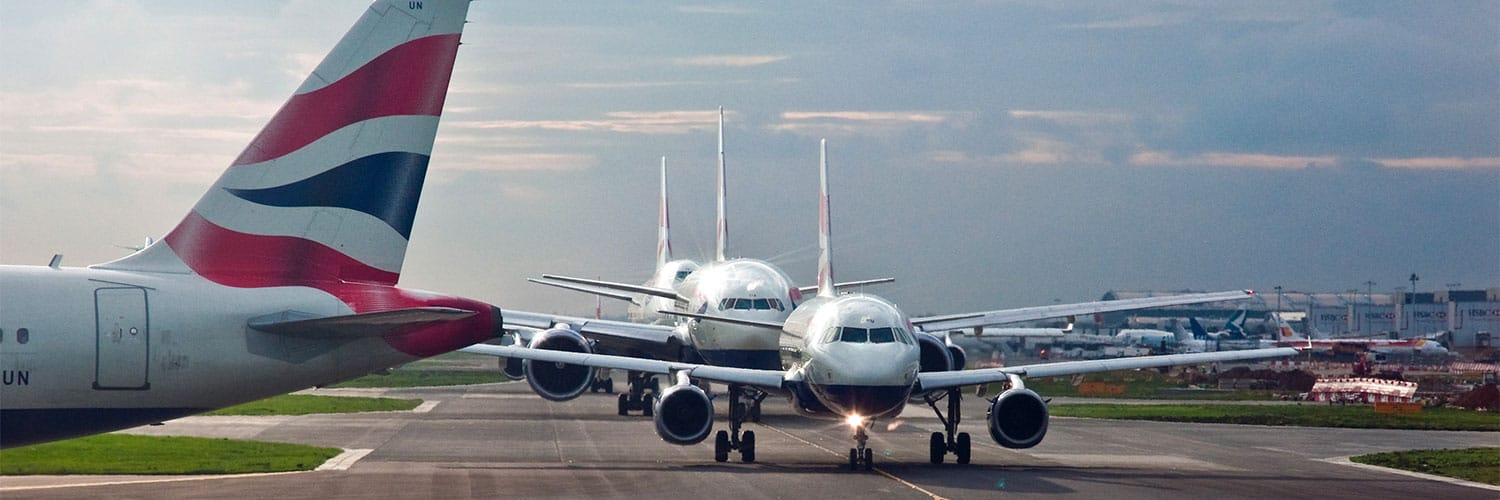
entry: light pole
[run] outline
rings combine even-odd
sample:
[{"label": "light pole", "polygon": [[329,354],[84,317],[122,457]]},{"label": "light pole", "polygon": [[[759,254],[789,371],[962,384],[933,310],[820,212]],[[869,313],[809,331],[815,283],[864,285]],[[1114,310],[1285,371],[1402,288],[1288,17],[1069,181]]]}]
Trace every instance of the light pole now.
[{"label": "light pole", "polygon": [[[1408,301],[1407,301],[1409,305],[1414,307],[1415,303],[1415,295],[1417,290],[1416,283],[1420,278],[1414,273],[1412,273],[1409,278],[1412,284]],[[1408,311],[1406,315],[1409,318],[1407,322],[1407,333],[1410,334],[1410,331],[1415,327],[1414,322],[1415,316],[1414,311]],[[1408,307],[1410,310],[1412,307]]]}]

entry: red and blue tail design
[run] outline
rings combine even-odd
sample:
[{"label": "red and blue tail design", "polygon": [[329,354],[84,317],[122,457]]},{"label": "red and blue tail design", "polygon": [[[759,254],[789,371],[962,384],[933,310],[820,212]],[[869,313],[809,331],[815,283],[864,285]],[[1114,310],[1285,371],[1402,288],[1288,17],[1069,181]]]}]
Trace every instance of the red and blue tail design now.
[{"label": "red and blue tail design", "polygon": [[[468,0],[376,1],[189,213],[161,242],[188,268],[211,281],[234,287],[260,287],[345,282],[394,285],[400,273],[467,12]],[[143,255],[166,250],[159,245],[132,258],[147,263],[161,263],[162,256]],[[108,267],[130,267],[120,260]]]}]

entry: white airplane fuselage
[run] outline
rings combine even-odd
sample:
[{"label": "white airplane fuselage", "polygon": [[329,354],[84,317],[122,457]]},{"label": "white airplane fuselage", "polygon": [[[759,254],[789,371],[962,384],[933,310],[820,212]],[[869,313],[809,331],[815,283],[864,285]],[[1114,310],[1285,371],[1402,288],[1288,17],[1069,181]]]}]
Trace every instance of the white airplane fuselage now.
[{"label": "white airplane fuselage", "polygon": [[[628,318],[633,322],[662,325],[672,325],[677,323],[677,317],[660,313],[664,310],[674,310],[675,300],[670,298],[644,294],[636,294],[637,299],[631,303],[627,311]],[[661,289],[679,289],[685,279],[700,268],[699,263],[684,259],[667,262],[658,268],[654,276],[643,285]]]},{"label": "white airplane fuselage", "polygon": [[[5,446],[10,447],[152,423],[351,378],[471,344],[489,337],[498,326],[498,316],[481,314],[446,325],[381,337],[300,337],[258,331],[246,325],[253,318],[292,310],[321,318],[354,313],[346,301],[314,287],[235,288],[216,284],[196,275],[32,266],[0,266],[0,361],[6,382],[0,389]],[[476,302],[377,285],[341,284],[341,294],[369,305],[407,303],[493,310]]]},{"label": "white airplane fuselage", "polygon": [[[796,410],[808,416],[842,419],[855,415],[865,418],[888,418],[900,414],[911,395],[920,366],[918,346],[914,343],[908,319],[895,305],[879,297],[865,294],[851,294],[833,297],[817,297],[800,306],[785,322],[786,342],[797,351],[791,370],[801,382],[793,385],[791,392]],[[852,339],[842,335],[846,328],[861,332],[859,336]]]},{"label": "white airplane fuselage", "polygon": [[[679,310],[701,314],[709,314],[737,319],[776,323],[785,321],[800,301],[800,293],[787,275],[778,268],[763,261],[752,259],[734,259],[726,261],[707,263],[686,277],[678,288],[687,301]],[[692,343],[708,363],[718,366],[780,370],[780,332],[772,329],[710,321],[689,320],[685,322],[684,328]]]}]

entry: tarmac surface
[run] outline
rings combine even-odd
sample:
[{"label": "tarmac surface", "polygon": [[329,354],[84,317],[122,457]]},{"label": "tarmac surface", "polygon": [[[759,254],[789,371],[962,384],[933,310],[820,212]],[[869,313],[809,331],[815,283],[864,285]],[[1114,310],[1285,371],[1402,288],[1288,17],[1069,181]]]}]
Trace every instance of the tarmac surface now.
[{"label": "tarmac surface", "polygon": [[[262,475],[194,477],[112,476],[25,476],[0,478],[0,497],[7,498],[653,498],[996,498],[1002,496],[1062,498],[1498,498],[1500,490],[1349,464],[1345,457],[1375,452],[1425,448],[1463,448],[1500,445],[1500,433],[1342,429],[1189,424],[1053,418],[1045,441],[1029,450],[1009,450],[992,443],[985,427],[983,400],[968,396],[962,428],[973,436],[973,464],[928,463],[927,434],[942,427],[925,404],[911,405],[897,421],[876,423],[868,445],[875,450],[875,471],[850,472],[846,464],[853,435],[838,423],[798,417],[783,400],[767,399],[762,423],[745,425],[757,435],[757,463],[713,462],[712,438],[696,446],[675,446],[659,440],[649,417],[616,415],[614,395],[588,394],[564,404],[542,400],[524,382],[436,388],[315,390],[317,394],[419,398],[427,402],[415,411],[287,417],[189,417],[127,433],[227,437],[339,447],[351,451],[319,471]],[[716,429],[727,428],[725,402],[717,401]]]}]

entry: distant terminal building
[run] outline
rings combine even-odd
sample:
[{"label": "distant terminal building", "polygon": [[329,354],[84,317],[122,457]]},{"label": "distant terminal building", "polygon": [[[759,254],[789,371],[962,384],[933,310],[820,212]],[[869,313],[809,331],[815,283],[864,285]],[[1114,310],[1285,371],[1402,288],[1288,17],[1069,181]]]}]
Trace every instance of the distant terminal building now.
[{"label": "distant terminal building", "polygon": [[[1365,337],[1406,338],[1446,332],[1453,347],[1500,347],[1500,286],[1478,290],[1443,290],[1421,293],[1390,292],[1376,293],[1257,292],[1257,297],[1251,300],[1168,307],[1107,314],[1101,317],[1103,329],[1149,325],[1168,329],[1194,316],[1207,327],[1215,329],[1242,307],[1248,310],[1250,320],[1246,329],[1252,333],[1267,332],[1266,313],[1279,309],[1298,331],[1304,333],[1315,330],[1332,337]],[[1177,294],[1185,291],[1109,291],[1101,300],[1115,300]]]}]

